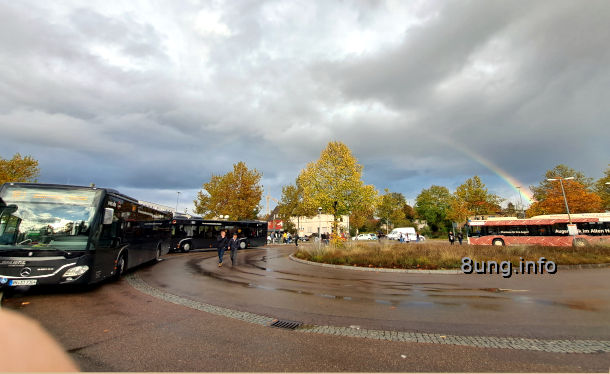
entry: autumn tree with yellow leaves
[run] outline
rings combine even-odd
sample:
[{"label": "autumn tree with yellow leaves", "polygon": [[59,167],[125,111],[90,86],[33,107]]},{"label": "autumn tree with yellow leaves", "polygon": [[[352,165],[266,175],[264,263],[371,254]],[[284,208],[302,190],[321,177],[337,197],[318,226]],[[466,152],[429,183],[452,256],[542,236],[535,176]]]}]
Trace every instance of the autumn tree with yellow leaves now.
[{"label": "autumn tree with yellow leaves", "polygon": [[17,152],[12,159],[4,159],[0,157],[0,184],[11,182],[36,182],[36,179],[39,174],[38,161],[28,155],[28,156],[23,157]]},{"label": "autumn tree with yellow leaves", "polygon": [[485,185],[477,175],[465,181],[462,185],[458,186],[453,196],[458,199],[463,204],[462,209],[464,208],[468,211],[469,215],[482,215],[495,213],[501,209],[499,204],[503,200],[498,196],[489,192]]},{"label": "autumn tree with yellow leaves", "polygon": [[380,196],[379,203],[376,210],[376,214],[386,227],[386,231],[389,231],[390,226],[397,227],[401,227],[413,224],[406,219],[405,208],[407,205],[405,197],[402,193],[391,192],[386,188],[383,195]]},{"label": "autumn tree with yellow leaves", "polygon": [[298,205],[299,211],[311,216],[317,213],[318,206],[322,208],[322,212],[334,215],[333,231],[337,232],[338,219],[343,215],[352,214],[352,216],[364,216],[368,212],[374,211],[377,201],[377,192],[373,185],[365,185],[362,180],[362,174],[363,166],[359,164],[349,148],[342,142],[334,141],[329,143],[321,153],[320,158],[315,162],[310,162],[300,173],[296,181],[296,189],[300,191],[302,198]]},{"label": "autumn tree with yellow leaves", "polygon": [[196,200],[194,200],[195,208],[195,212],[204,216],[204,218],[210,218],[217,217],[221,215],[228,215],[230,220],[235,220],[256,219],[260,209],[259,205],[261,200],[263,189],[260,182],[262,174],[255,169],[249,170],[244,162],[239,162],[233,165],[233,170],[224,175],[212,175],[210,181],[203,184],[203,191],[199,192]]},{"label": "autumn tree with yellow leaves", "polygon": [[277,209],[279,217],[283,222],[283,227],[285,231],[295,231],[295,227],[291,220],[291,217],[313,216],[315,212],[305,210],[303,204],[303,190],[301,186],[297,184],[298,185],[288,185],[282,187],[282,196]]}]

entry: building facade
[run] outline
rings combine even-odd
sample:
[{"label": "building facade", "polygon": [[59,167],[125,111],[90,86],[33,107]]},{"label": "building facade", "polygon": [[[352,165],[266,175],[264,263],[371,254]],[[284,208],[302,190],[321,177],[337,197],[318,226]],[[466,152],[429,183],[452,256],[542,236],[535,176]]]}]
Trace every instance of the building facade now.
[{"label": "building facade", "polygon": [[[307,235],[308,236],[314,233],[318,234],[318,228],[320,229],[320,233],[332,233],[333,215],[327,214],[322,214],[311,217],[291,217],[291,222],[298,228],[299,236]],[[349,215],[345,215],[338,218],[338,229],[340,233],[344,232],[347,233],[349,228]]]}]

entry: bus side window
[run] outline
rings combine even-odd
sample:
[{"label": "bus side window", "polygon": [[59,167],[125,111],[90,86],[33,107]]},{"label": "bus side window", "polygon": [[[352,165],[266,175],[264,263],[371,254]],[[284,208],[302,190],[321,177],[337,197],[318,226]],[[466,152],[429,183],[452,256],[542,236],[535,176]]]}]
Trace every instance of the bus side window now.
[{"label": "bus side window", "polygon": [[205,226],[205,235],[204,237],[208,239],[213,239],[214,237],[214,235],[213,228],[209,226]]},{"label": "bus side window", "polygon": [[195,236],[198,238],[204,238],[205,236],[205,226],[200,226],[195,229]]}]

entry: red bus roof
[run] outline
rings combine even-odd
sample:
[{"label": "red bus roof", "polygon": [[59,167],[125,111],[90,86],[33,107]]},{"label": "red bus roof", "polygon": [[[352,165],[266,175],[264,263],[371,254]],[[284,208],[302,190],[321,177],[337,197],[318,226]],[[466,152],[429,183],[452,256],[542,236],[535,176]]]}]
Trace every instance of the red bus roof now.
[{"label": "red bus roof", "polygon": [[[477,225],[480,226],[511,226],[534,225],[550,225],[558,223],[569,223],[568,218],[555,218],[551,219],[528,219],[506,220],[495,220],[477,221],[473,226]],[[599,222],[599,218],[590,217],[588,218],[573,218],[571,223],[595,222]]]}]

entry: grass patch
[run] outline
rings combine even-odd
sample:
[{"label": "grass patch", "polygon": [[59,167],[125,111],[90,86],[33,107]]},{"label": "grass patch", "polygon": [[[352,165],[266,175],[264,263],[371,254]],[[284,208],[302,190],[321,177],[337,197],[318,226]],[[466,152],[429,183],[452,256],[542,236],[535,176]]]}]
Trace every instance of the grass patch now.
[{"label": "grass patch", "polygon": [[318,248],[316,245],[300,246],[294,257],[306,260],[323,263],[353,266],[410,269],[460,269],[462,258],[468,257],[475,261],[510,261],[516,267],[521,260],[529,261],[536,261],[542,256],[558,265],[610,263],[610,245],[596,245],[579,248],[571,247],[529,246],[512,246],[502,247],[496,246],[452,245],[441,243],[420,243],[416,244],[384,243],[364,243],[350,242],[341,248],[330,245]]}]

